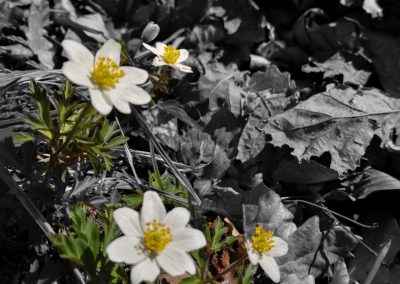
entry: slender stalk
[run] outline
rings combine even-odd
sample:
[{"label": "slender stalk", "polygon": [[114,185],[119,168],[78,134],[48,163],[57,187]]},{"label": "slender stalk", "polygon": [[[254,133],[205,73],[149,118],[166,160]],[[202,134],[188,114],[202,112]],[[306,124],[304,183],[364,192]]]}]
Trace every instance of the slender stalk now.
[{"label": "slender stalk", "polygon": [[152,162],[154,171],[156,175],[156,178],[161,190],[164,191],[165,191],[165,189],[162,183],[162,178],[161,180],[160,172],[158,167],[157,162],[155,158],[155,154],[153,142],[152,144],[150,140],[149,142],[149,146],[150,148],[151,158]]},{"label": "slender stalk", "polygon": [[363,224],[356,221],[345,216],[341,214],[324,207],[304,200],[294,199],[292,200],[285,200],[283,201],[290,202],[296,202],[306,204],[312,206],[313,206],[322,210],[330,213],[358,226],[369,229],[374,229],[378,228],[378,226],[375,222],[372,226]]},{"label": "slender stalk", "polygon": [[187,179],[177,168],[169,157],[168,155],[159,143],[149,128],[145,120],[137,110],[133,106],[133,112],[138,119],[139,124],[141,125],[146,135],[152,142],[159,153],[163,158],[171,170],[179,181],[186,189],[190,194],[194,200],[193,206],[201,206],[201,199],[197,194],[192,187],[190,183]]},{"label": "slender stalk", "polygon": [[362,245],[373,254],[376,256],[378,255],[375,251],[364,242],[357,237],[359,236],[356,235],[350,230],[339,222],[339,221],[334,215],[329,212],[325,212],[328,216],[332,218],[337,225],[341,226],[344,230],[350,234],[355,238],[357,238],[360,244]]},{"label": "slender stalk", "polygon": [[[136,180],[139,185],[142,185],[142,183],[138,175],[134,166],[132,154],[127,142],[125,142],[124,145],[124,149],[127,156],[128,162],[130,166]],[[118,118],[116,113],[114,111],[114,114],[115,120],[119,128],[122,135],[123,136],[125,137],[125,133],[124,133]]]}]

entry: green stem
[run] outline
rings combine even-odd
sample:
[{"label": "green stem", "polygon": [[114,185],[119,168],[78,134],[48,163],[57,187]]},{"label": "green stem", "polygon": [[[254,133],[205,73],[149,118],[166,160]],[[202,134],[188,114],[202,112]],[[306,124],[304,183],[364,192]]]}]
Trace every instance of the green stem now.
[{"label": "green stem", "polygon": [[89,109],[91,105],[89,102],[87,102],[84,108],[80,113],[79,116],[75,122],[75,123],[72,129],[70,130],[68,135],[66,139],[62,145],[61,146],[56,152],[52,154],[53,160],[63,151],[70,141],[74,135],[80,124],[80,123],[84,117],[84,116]]}]

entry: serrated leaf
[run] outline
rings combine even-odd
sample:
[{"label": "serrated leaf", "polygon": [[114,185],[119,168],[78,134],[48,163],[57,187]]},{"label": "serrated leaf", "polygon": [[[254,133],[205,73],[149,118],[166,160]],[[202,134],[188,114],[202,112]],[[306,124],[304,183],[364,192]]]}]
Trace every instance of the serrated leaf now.
[{"label": "serrated leaf", "polygon": [[91,250],[94,259],[96,258],[99,250],[99,242],[100,244],[99,237],[99,229],[97,225],[95,224],[93,220],[89,219],[86,225],[84,233],[85,231],[86,240]]},{"label": "serrated leaf", "polygon": [[258,266],[256,265],[249,264],[246,269],[244,275],[242,275],[239,279],[239,284],[251,284],[252,282],[253,277],[257,270]]},{"label": "serrated leaf", "polygon": [[372,72],[356,69],[351,61],[346,61],[344,57],[339,53],[336,53],[330,58],[324,62],[318,62],[314,61],[311,63],[302,67],[302,71],[307,73],[316,72],[323,72],[323,78],[331,78],[338,75],[343,75],[343,83],[349,83],[361,86],[364,86],[367,82]]},{"label": "serrated leaf", "polygon": [[380,129],[384,121],[391,115],[397,115],[400,111],[400,100],[388,97],[382,92],[376,89],[368,89],[356,90],[349,88],[336,88],[315,95],[283,113],[269,119],[262,132],[272,136],[272,144],[280,147],[287,145],[295,150],[291,154],[300,160],[308,160],[313,156],[320,156],[325,152],[329,152],[332,160],[330,167],[338,172],[341,177],[349,170],[354,170],[358,165],[374,134],[382,136]]},{"label": "serrated leaf", "polygon": [[293,102],[293,98],[289,97],[286,97],[285,93],[272,93],[267,90],[259,93],[247,93],[243,105],[243,115],[250,114],[246,124],[242,131],[239,141],[237,159],[243,162],[245,162],[259,154],[265,146],[267,139],[266,133],[262,131],[270,117],[281,113]]},{"label": "serrated leaf", "polygon": [[127,206],[131,208],[136,209],[142,204],[143,200],[143,194],[141,193],[137,193],[139,194],[135,194],[125,195],[122,199]]}]

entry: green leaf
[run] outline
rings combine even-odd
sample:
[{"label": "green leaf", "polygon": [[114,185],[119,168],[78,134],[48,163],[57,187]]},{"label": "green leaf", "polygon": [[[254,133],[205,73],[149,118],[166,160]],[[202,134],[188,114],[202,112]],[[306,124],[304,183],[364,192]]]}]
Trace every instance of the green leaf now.
[{"label": "green leaf", "polygon": [[13,138],[13,143],[16,144],[23,144],[23,143],[35,140],[35,136],[34,138],[33,134],[25,132],[18,132]]},{"label": "green leaf", "polygon": [[50,102],[45,92],[45,91],[40,90],[39,86],[35,81],[31,80],[30,85],[30,89],[36,102],[38,114],[38,119],[45,125],[50,129],[52,128],[52,124],[50,108]]},{"label": "green leaf", "polygon": [[222,249],[222,244],[220,244],[220,243],[222,236],[228,232],[228,228],[226,227],[224,227],[224,223],[219,216],[214,220],[214,233],[212,241],[211,250],[216,251],[220,251],[218,250]]},{"label": "green leaf", "polygon": [[139,208],[143,201],[143,193],[138,191],[138,193],[127,195],[123,197],[122,196],[122,201],[129,207],[133,208],[134,209]]},{"label": "green leaf", "polygon": [[91,219],[89,219],[86,225],[85,230],[86,241],[90,248],[94,258],[96,258],[99,251],[99,243],[100,245],[99,229],[96,223]]},{"label": "green leaf", "polygon": [[113,213],[111,210],[107,212],[107,217],[106,215],[103,219],[103,233],[104,235],[101,249],[104,257],[106,254],[106,249],[109,244],[117,237],[117,226],[113,219],[112,214]]},{"label": "green leaf", "polygon": [[253,277],[257,270],[258,266],[256,265],[249,264],[246,269],[244,275],[241,275],[240,279],[239,277],[239,284],[251,284]]},{"label": "green leaf", "polygon": [[193,277],[184,278],[180,283],[181,284],[201,284],[203,283],[202,279],[199,278],[195,276],[191,276]]},{"label": "green leaf", "polygon": [[124,136],[118,136],[116,137],[115,137],[110,141],[106,144],[104,148],[108,149],[113,148],[119,147],[123,145],[123,144],[129,140],[129,138]]},{"label": "green leaf", "polygon": [[54,244],[60,249],[62,253],[60,256],[61,257],[70,261],[78,265],[83,266],[84,264],[82,257],[86,249],[90,249],[89,248],[82,240],[78,239],[74,239],[69,236],[65,235],[57,235],[52,238]]}]

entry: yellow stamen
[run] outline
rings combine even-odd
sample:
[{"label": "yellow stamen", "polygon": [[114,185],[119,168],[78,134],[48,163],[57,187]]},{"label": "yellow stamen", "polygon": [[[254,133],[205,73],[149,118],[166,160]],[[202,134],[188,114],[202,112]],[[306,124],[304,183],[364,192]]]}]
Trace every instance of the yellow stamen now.
[{"label": "yellow stamen", "polygon": [[144,235],[144,245],[146,249],[152,252],[158,253],[162,252],[165,248],[172,240],[172,235],[169,228],[165,226],[166,225],[155,220],[152,221],[146,223],[146,231]]},{"label": "yellow stamen", "polygon": [[94,84],[101,89],[107,89],[114,88],[117,84],[121,78],[125,76],[125,73],[113,59],[106,57],[99,57],[96,62],[92,74],[91,79]]},{"label": "yellow stamen", "polygon": [[252,236],[252,241],[253,249],[260,253],[266,253],[270,251],[274,246],[273,234],[270,230],[266,231],[261,227],[257,226],[253,235]]},{"label": "yellow stamen", "polygon": [[175,48],[176,47],[170,46],[165,46],[164,49],[164,53],[163,58],[166,63],[170,64],[174,64],[176,63],[180,56],[180,51]]}]

